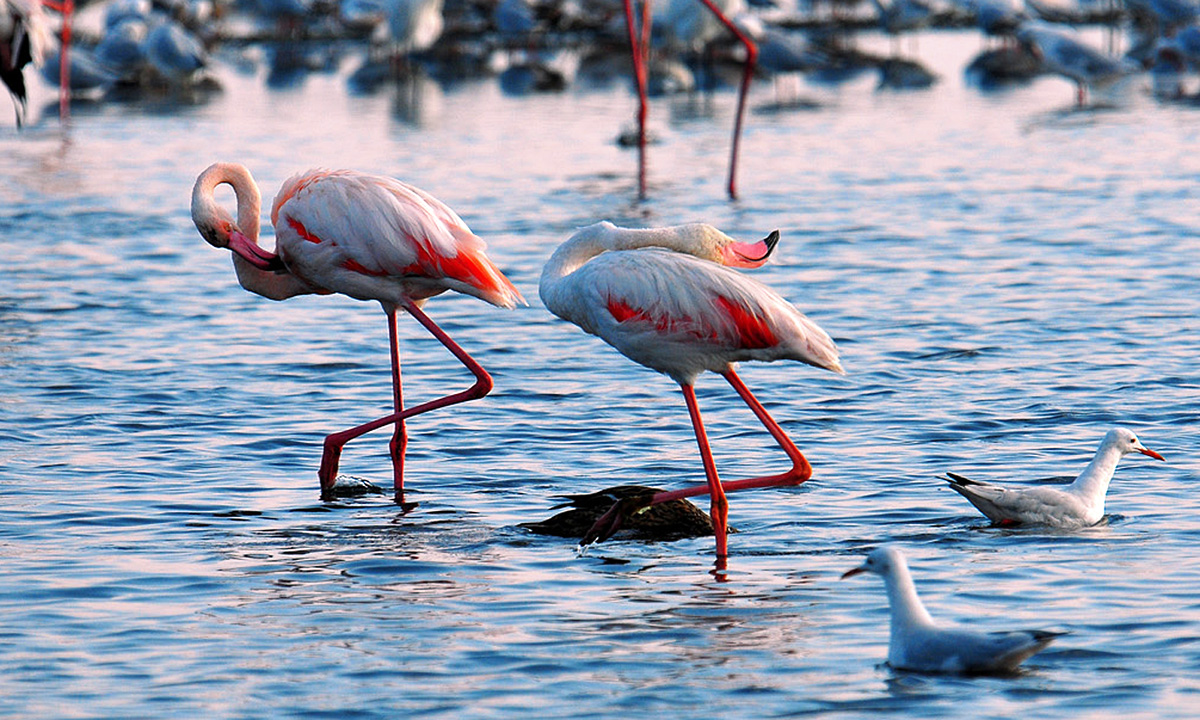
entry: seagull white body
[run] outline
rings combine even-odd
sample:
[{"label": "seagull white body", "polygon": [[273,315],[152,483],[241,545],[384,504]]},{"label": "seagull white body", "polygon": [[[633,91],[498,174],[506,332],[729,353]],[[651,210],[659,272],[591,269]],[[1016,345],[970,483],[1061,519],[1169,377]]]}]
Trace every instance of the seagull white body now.
[{"label": "seagull white body", "polygon": [[949,486],[962,495],[994,523],[1005,525],[1040,525],[1068,528],[1088,527],[1101,521],[1104,515],[1106,494],[1117,465],[1122,457],[1132,452],[1138,452],[1159,460],[1164,459],[1160,454],[1143,446],[1134,433],[1126,428],[1114,428],[1106,434],[1092,461],[1071,484],[1063,486],[1037,486],[1025,488],[1011,488],[970,480],[960,475],[948,473]]},{"label": "seagull white body", "polygon": [[1049,71],[1074,81],[1077,86],[1077,99],[1080,106],[1084,103],[1087,88],[1098,88],[1108,86],[1140,69],[1136,64],[1111,57],[1088,45],[1071,33],[1042,22],[1028,22],[1017,29],[1017,38],[1033,47]]},{"label": "seagull white body", "polygon": [[887,662],[893,669],[933,673],[960,674],[1001,674],[1014,672],[1024,660],[1043,649],[1062,633],[1042,631],[977,632],[963,629],[939,627],[921,602],[902,552],[893,546],[883,546],[869,553],[864,564],[845,573],[843,579],[866,571],[880,576],[884,579],[890,607],[890,636]]}]

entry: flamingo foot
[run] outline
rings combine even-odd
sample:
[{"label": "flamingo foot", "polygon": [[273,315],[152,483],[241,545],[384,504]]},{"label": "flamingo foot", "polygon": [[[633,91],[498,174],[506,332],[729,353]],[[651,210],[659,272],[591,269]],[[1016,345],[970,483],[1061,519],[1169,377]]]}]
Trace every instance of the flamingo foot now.
[{"label": "flamingo foot", "polygon": [[393,500],[396,505],[400,506],[402,514],[406,514],[416,509],[419,505],[419,503],[414,501],[405,501],[403,491],[394,492]]}]

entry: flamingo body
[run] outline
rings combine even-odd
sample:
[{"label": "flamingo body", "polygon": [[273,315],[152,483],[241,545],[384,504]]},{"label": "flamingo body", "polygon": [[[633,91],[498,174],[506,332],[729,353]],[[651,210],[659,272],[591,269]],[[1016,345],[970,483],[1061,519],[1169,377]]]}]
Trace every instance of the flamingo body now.
[{"label": "flamingo body", "polygon": [[[795,360],[841,373],[835,344],[823,330],[782,297],[764,285],[718,262],[724,258],[706,246],[728,247],[733,241],[709,225],[692,225],[654,230],[629,230],[604,222],[583,229],[556,251],[543,273],[540,290],[544,303],[555,314],[604,340],[633,361],[669,376],[682,384],[691,384],[704,370],[721,373],[738,361]],[[680,249],[692,243],[691,251],[651,245],[635,246],[639,243],[671,243]]]},{"label": "flamingo body", "polygon": [[[212,245],[231,250],[239,282],[247,290],[277,301],[298,295],[340,293],[361,300],[379,300],[389,319],[395,413],[327,437],[319,473],[324,497],[332,494],[342,446],[348,441],[385,425],[396,425],[391,447],[397,502],[403,501],[404,420],[414,415],[486,395],[493,385],[490,376],[419,308],[427,298],[452,289],[510,309],[524,298],[484,253],[485,247],[454,211],[424,191],[388,177],[345,170],[311,170],[286,180],[273,204],[271,216],[276,230],[276,250],[271,252],[258,245],[261,195],[247,168],[236,164],[218,162],[199,175],[193,191],[192,214],[198,231]],[[402,402],[395,317],[403,309],[425,327],[477,377],[470,389],[405,409]],[[233,185],[238,206],[236,219],[214,201],[213,192],[222,183]]]},{"label": "flamingo body", "polygon": [[451,289],[502,307],[514,308],[522,296],[485,254],[486,246],[452,209],[422,190],[392,178],[344,170],[314,170],[294,176],[284,183],[272,206],[271,219],[276,231],[277,252],[291,273],[315,288],[398,306],[405,299],[420,301]]},{"label": "flamingo body", "polygon": [[[737,242],[710,225],[699,224],[649,229],[629,229],[602,222],[581,229],[555,251],[543,270],[538,292],[549,311],[604,340],[632,360],[671,377],[682,387],[706,470],[719,567],[726,556],[727,501],[708,445],[693,388],[696,378],[707,369],[726,378],[793,461],[793,468],[783,474],[729,483],[746,487],[798,484],[810,478],[812,467],[735,373],[733,364],[745,360],[794,360],[842,373],[835,344],[822,329],[769,288],[731,269],[763,265],[778,239],[778,232],[757,243]],[[610,536],[625,519],[640,509],[619,501],[585,537],[585,543]],[[694,489],[657,494],[642,506],[699,493]]]}]

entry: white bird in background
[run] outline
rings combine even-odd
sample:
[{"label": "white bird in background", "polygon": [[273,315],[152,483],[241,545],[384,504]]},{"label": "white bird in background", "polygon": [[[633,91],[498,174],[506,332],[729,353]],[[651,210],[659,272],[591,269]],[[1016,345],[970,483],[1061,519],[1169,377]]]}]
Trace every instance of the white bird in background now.
[{"label": "white bird in background", "polygon": [[[720,567],[725,561],[728,504],[709,447],[694,392],[695,379],[706,370],[724,376],[792,461],[793,467],[781,474],[727,484],[732,486],[757,487],[800,484],[811,476],[811,465],[735,373],[734,362],[794,360],[841,373],[837,350],[829,335],[778,294],[732,268],[756,268],[765,263],[778,240],[778,231],[758,243],[737,242],[710,225],[698,224],[662,228],[626,229],[604,221],[581,229],[556,250],[543,269],[539,295],[550,312],[603,339],[632,360],[673,378],[682,388],[704,464]],[[619,528],[623,514],[638,509],[614,506],[583,543],[608,537]],[[697,493],[686,490],[654,496],[652,504]]]},{"label": "white bird in background", "polygon": [[[379,301],[388,317],[395,413],[326,437],[319,475],[324,498],[333,494],[342,447],[351,440],[388,424],[397,426],[391,444],[396,502],[403,504],[403,465],[407,438],[404,421],[415,414],[483,397],[492,389],[492,377],[420,309],[427,299],[451,289],[509,309],[524,301],[519,292],[486,255],[484,242],[472,233],[455,211],[424,191],[391,178],[351,171],[312,170],[289,178],[276,196],[271,214],[276,236],[275,253],[258,246],[261,195],[247,168],[234,163],[216,163],[200,174],[193,189],[192,216],[199,233],[213,246],[231,250],[239,283],[247,290],[276,301],[302,294],[341,293],[357,299]],[[404,409],[402,401],[396,311],[406,311],[440,341],[477,379],[469,389]],[[237,221],[214,200],[214,190],[221,184],[232,185],[237,202]]]},{"label": "white bird in background", "polygon": [[42,7],[40,0],[0,0],[0,80],[4,83],[13,99],[18,127],[23,123],[27,100],[27,93],[23,69],[28,65],[40,66],[47,56],[54,40]]},{"label": "white bird in background", "polygon": [[862,573],[874,573],[884,579],[890,610],[890,635],[887,662],[893,669],[930,673],[963,674],[968,675],[1013,673],[1023,661],[1044,648],[1063,633],[1036,630],[997,632],[985,632],[939,627],[921,602],[902,552],[894,546],[882,546],[869,553],[864,564],[843,574],[843,579]]},{"label": "white bird in background", "polygon": [[1008,488],[977,481],[952,473],[946,474],[950,487],[963,496],[997,525],[1041,525],[1066,528],[1077,528],[1095,525],[1103,518],[1106,494],[1118,462],[1127,454],[1137,452],[1159,460],[1164,460],[1162,455],[1143,446],[1135,434],[1127,429],[1117,427],[1106,434],[1092,461],[1071,484],[1060,486],[1039,486],[1024,488]]},{"label": "white bird in background", "polygon": [[440,38],[444,28],[443,0],[384,0],[385,13],[391,41],[397,55],[403,56],[427,50]]},{"label": "white bird in background", "polygon": [[1026,22],[1016,32],[1017,39],[1032,48],[1034,54],[1050,72],[1063,76],[1075,82],[1077,86],[1077,104],[1081,107],[1085,104],[1088,88],[1100,88],[1108,86],[1140,69],[1136,63],[1108,56],[1101,51],[1090,46],[1077,37],[1066,31],[1043,22]]}]

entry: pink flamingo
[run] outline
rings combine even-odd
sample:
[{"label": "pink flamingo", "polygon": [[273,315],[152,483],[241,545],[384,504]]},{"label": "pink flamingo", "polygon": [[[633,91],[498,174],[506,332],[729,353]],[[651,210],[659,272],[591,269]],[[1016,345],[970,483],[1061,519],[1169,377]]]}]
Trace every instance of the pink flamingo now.
[{"label": "pink flamingo", "polygon": [[[734,362],[792,360],[843,373],[832,338],[777,293],[731,268],[754,268],[763,265],[779,240],[778,230],[759,243],[737,242],[710,225],[698,224],[648,229],[625,229],[603,221],[580,230],[556,250],[543,269],[539,291],[544,304],[554,314],[603,339],[632,360],[671,377],[680,384],[696,436],[708,485],[657,494],[640,506],[709,493],[718,567],[722,569],[727,553],[727,490],[799,484],[811,477],[811,465],[734,371]],[[706,370],[723,375],[791,460],[792,468],[780,474],[723,483],[719,479],[693,390],[696,378]],[[618,504],[596,523],[584,542],[606,538],[619,528],[623,517],[640,508]]]},{"label": "pink flamingo", "polygon": [[[201,235],[213,246],[231,250],[238,280],[245,289],[276,301],[307,293],[341,293],[359,300],[379,300],[388,318],[395,413],[326,437],[319,474],[323,498],[332,497],[341,451],[346,442],[386,425],[396,425],[391,444],[396,502],[403,504],[403,464],[407,439],[404,420],[418,414],[485,396],[493,387],[491,376],[420,309],[426,299],[450,289],[511,309],[525,299],[485,254],[485,245],[452,209],[424,191],[391,178],[352,171],[309,170],[285,181],[272,206],[271,219],[277,236],[275,253],[258,246],[261,194],[248,169],[236,163],[216,163],[204,171],[195,182],[192,198],[192,218]],[[397,310],[405,310],[432,334],[477,378],[469,389],[405,409],[403,405],[396,321]],[[223,183],[233,187],[237,204],[237,222],[213,199],[214,189]]]},{"label": "pink flamingo", "polygon": [[[624,0],[624,6],[638,103],[639,197],[646,198],[645,167],[646,141],[646,123],[648,115],[648,72],[651,23],[651,0],[643,0],[639,31],[634,9],[634,0]],[[728,196],[732,199],[737,199],[736,170],[741,132],[745,111],[745,102],[753,75],[758,55],[758,47],[749,36],[734,24],[728,16],[727,11],[734,8],[744,7],[739,0],[698,0],[727,28],[744,47],[746,52],[745,64],[740,86],[732,139],[727,187]],[[694,18],[687,17],[682,20],[690,27],[698,28],[702,25]],[[673,4],[692,0],[672,0]],[[681,11],[676,10],[674,14],[683,15]]]}]

